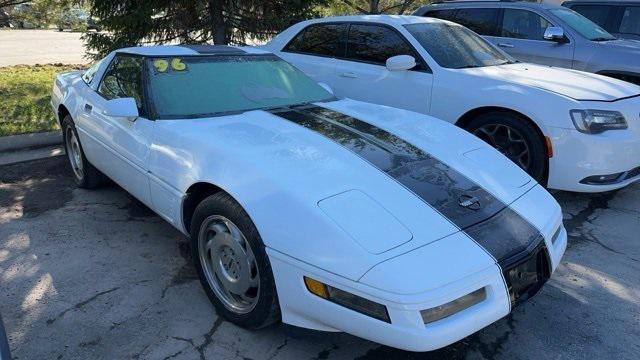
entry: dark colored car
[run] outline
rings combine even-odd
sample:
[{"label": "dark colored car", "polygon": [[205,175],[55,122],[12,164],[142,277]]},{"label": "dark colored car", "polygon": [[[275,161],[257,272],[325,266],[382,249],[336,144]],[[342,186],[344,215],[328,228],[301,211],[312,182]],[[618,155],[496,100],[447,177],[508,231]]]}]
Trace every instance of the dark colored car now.
[{"label": "dark colored car", "polygon": [[581,14],[597,24],[618,38],[640,40],[640,1],[636,2],[624,1],[567,1],[562,4],[562,6],[569,8]]}]

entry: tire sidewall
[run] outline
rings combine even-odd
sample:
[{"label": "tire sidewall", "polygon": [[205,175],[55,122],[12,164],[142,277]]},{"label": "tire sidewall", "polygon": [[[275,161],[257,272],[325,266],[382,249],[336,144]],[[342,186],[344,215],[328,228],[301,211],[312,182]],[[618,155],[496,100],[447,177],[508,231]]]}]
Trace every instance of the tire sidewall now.
[{"label": "tire sidewall", "polygon": [[547,170],[548,166],[546,149],[544,141],[533,126],[527,122],[527,120],[510,113],[502,112],[494,112],[481,115],[472,120],[467,127],[467,131],[471,132],[485,125],[494,124],[499,124],[511,127],[521,133],[529,148],[531,159],[531,165],[528,174],[537,181],[542,184],[546,183]]},{"label": "tire sidewall", "polygon": [[[255,226],[247,214],[235,200],[225,193],[217,193],[203,200],[197,207],[193,216],[190,229],[191,251],[192,258],[202,285],[207,295],[217,310],[218,315],[238,325],[249,328],[259,328],[274,322],[274,312],[278,312],[278,300],[271,266],[262,241]],[[260,279],[259,298],[255,307],[249,312],[245,314],[238,314],[231,311],[220,301],[209,285],[203,269],[199,254],[199,235],[203,221],[213,215],[219,215],[225,217],[235,224],[242,233],[249,244],[256,258]]]},{"label": "tire sidewall", "polygon": [[83,187],[87,185],[86,172],[87,167],[88,169],[87,163],[82,146],[79,139],[77,131],[71,117],[68,115],[62,120],[63,143],[67,157],[69,156],[68,135],[68,130],[71,129],[75,135],[76,139],[77,139],[81,154],[81,160],[83,163],[83,177],[78,179],[78,177],[71,167],[73,166],[70,161],[70,159],[67,159],[70,168],[74,179],[76,183],[79,187]]}]

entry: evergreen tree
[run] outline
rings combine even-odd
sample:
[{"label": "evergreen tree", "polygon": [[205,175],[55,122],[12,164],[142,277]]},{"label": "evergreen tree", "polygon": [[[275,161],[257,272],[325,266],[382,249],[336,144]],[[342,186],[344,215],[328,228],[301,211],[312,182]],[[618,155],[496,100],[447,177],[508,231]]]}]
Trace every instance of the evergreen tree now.
[{"label": "evergreen tree", "polygon": [[118,48],[149,43],[169,43],[174,42],[185,43],[244,44],[268,39],[274,34],[295,22],[317,15],[315,9],[327,3],[329,0],[142,0],[88,0],[93,15],[99,19],[102,32],[85,34],[84,39],[91,54],[98,57]]}]

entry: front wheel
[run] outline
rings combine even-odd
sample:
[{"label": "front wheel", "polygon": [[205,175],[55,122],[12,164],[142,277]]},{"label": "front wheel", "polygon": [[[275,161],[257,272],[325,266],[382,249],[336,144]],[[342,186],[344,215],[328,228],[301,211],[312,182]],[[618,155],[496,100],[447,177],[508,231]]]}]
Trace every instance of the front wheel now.
[{"label": "front wheel", "polygon": [[77,185],[82,188],[95,188],[104,184],[108,181],[105,175],[93,166],[86,158],[79,140],[75,126],[70,116],[67,115],[62,122],[63,139],[66,153]]},{"label": "front wheel", "polygon": [[227,194],[221,192],[210,196],[199,204],[194,213],[191,226],[191,250],[201,283],[220,316],[240,326],[250,328],[261,328],[278,320],[280,314],[275,285],[268,257],[259,234],[249,216],[236,201]]},{"label": "front wheel", "polygon": [[544,140],[539,134],[537,130],[525,119],[515,114],[504,112],[491,112],[479,116],[473,119],[467,126],[467,130],[480,138],[499,151],[524,170],[537,181],[542,184],[546,183],[547,165],[547,152]]}]

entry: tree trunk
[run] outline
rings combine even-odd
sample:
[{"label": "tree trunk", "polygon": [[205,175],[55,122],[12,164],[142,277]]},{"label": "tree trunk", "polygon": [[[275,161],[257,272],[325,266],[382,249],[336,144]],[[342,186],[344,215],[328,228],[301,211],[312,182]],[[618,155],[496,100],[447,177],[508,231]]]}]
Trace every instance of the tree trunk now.
[{"label": "tree trunk", "polygon": [[209,0],[209,10],[211,21],[211,31],[213,38],[214,44],[219,45],[226,45],[226,33],[225,31],[226,27],[224,22],[223,7],[222,0]]}]

